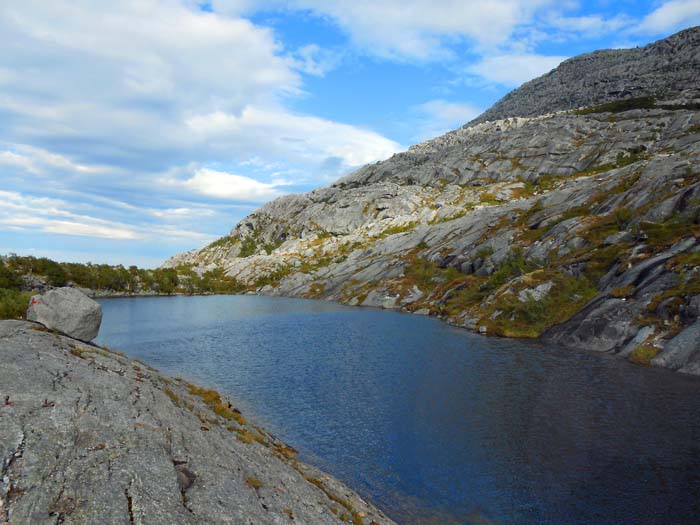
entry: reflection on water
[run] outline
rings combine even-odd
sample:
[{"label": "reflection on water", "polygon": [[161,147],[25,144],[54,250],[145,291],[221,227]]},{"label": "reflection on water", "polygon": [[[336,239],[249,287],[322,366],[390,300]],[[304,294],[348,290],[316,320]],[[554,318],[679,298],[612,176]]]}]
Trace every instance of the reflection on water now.
[{"label": "reflection on water", "polygon": [[167,373],[196,380],[231,394],[242,408],[257,417],[262,424],[301,451],[302,457],[344,480],[401,523],[417,524],[562,523],[697,523],[700,512],[700,381],[661,370],[644,369],[606,356],[572,352],[535,343],[482,338],[446,326],[433,319],[375,310],[349,308],[325,302],[246,296],[104,299],[104,320],[99,342],[143,360]]}]

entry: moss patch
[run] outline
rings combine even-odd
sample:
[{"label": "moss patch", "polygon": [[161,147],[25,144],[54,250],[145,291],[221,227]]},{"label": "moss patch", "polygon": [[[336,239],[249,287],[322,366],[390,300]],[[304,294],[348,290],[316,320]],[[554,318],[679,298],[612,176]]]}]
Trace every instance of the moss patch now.
[{"label": "moss patch", "polygon": [[632,362],[643,365],[648,366],[650,365],[652,359],[657,356],[661,349],[649,344],[643,344],[634,349],[634,351],[630,354],[629,359]]}]

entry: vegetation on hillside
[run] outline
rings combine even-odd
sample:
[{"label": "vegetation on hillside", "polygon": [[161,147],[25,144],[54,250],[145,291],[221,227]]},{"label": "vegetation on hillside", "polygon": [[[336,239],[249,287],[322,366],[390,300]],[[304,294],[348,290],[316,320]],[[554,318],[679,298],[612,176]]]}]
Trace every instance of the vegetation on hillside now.
[{"label": "vegetation on hillside", "polygon": [[27,306],[33,290],[45,286],[54,287],[73,286],[117,294],[171,294],[176,293],[197,294],[220,293],[237,293],[243,290],[239,283],[234,279],[225,275],[224,269],[219,268],[199,274],[195,272],[188,266],[181,266],[177,268],[142,269],[135,266],[110,265],[86,263],[60,263],[43,257],[12,255],[0,258],[0,319],[19,319],[25,316]]}]

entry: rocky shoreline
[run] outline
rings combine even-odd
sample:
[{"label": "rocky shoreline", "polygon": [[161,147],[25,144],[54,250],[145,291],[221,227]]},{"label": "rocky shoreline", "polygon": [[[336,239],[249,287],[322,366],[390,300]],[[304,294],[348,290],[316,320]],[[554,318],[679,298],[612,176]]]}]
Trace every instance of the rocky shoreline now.
[{"label": "rocky shoreline", "polygon": [[3,364],[0,394],[0,523],[217,523],[282,524],[287,523],[384,525],[394,522],[335,479],[296,459],[294,450],[246,419],[229,400],[212,390],[161,375],[151,367],[110,350],[47,330],[39,324],[22,321],[0,321],[0,358]]}]

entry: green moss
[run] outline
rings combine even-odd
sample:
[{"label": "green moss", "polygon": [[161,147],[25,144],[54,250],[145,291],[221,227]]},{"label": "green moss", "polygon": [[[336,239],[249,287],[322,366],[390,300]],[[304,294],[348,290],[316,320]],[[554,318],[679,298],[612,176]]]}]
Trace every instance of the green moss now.
[{"label": "green moss", "polygon": [[246,480],[247,485],[255,490],[260,490],[258,489],[262,488],[263,484],[260,480],[254,477],[250,477],[246,478]]},{"label": "green moss", "polygon": [[234,409],[229,404],[224,403],[219,393],[215,390],[203,388],[193,384],[188,384],[188,389],[191,394],[198,396],[204,401],[215,414],[225,419],[232,420],[236,420],[240,425],[244,425],[247,423],[245,419],[238,410]]},{"label": "green moss", "polygon": [[638,97],[625,99],[603,104],[591,106],[574,111],[574,114],[581,115],[586,115],[600,113],[616,113],[639,109],[651,109],[657,106],[654,97]]},{"label": "green moss", "polygon": [[489,192],[484,192],[480,194],[479,198],[479,202],[483,204],[490,205],[495,205],[499,204],[499,202],[496,198],[494,194]]},{"label": "green moss", "polygon": [[632,284],[628,286],[620,287],[612,290],[609,295],[616,298],[628,298],[634,295],[636,288]]},{"label": "green moss", "polygon": [[649,344],[643,344],[634,349],[634,351],[630,354],[629,359],[632,362],[646,366],[650,365],[652,359],[657,356],[661,349]]},{"label": "green moss", "polygon": [[419,224],[416,220],[408,223],[387,228],[388,229],[383,230],[379,236],[379,238],[384,238],[389,236],[407,232],[414,230]]},{"label": "green moss", "polygon": [[182,406],[181,403],[179,396],[169,388],[165,388],[164,393],[170,398],[174,405],[178,407],[178,408]]},{"label": "green moss", "polygon": [[667,265],[667,269],[674,271],[681,271],[685,268],[696,267],[700,266],[700,252],[693,252],[689,253],[682,253],[677,255],[671,259]]}]

